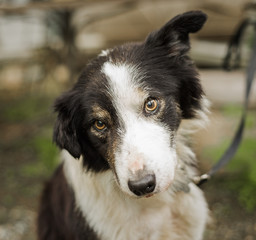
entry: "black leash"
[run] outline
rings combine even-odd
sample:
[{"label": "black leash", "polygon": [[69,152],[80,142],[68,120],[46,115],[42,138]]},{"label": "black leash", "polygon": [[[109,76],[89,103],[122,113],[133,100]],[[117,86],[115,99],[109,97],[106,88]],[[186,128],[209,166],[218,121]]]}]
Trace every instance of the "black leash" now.
[{"label": "black leash", "polygon": [[[232,142],[226,151],[221,157],[217,163],[206,173],[200,176],[196,176],[193,180],[194,183],[199,186],[209,180],[214,174],[231,160],[237,151],[243,136],[244,129],[247,113],[248,108],[249,98],[256,69],[256,39],[254,35],[253,48],[251,58],[247,69],[246,80],[246,87],[245,96],[242,115],[241,118],[240,123],[237,129]],[[234,52],[236,57],[235,59],[235,63],[234,67],[238,67],[240,59],[240,50],[241,37],[244,31],[247,26],[252,24],[254,27],[254,31],[256,31],[256,23],[250,20],[246,20],[242,22],[233,38],[231,40],[226,57],[224,61],[224,68],[228,70],[232,68],[230,63],[232,55]]]}]

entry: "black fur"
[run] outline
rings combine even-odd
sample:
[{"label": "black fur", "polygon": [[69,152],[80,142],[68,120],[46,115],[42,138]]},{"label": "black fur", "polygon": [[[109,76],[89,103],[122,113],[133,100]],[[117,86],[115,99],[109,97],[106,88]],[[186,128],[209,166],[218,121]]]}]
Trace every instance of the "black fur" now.
[{"label": "black fur", "polygon": [[[199,31],[206,20],[206,15],[199,11],[192,11],[177,16],[164,25],[161,29],[150,34],[143,43],[126,44],[112,49],[107,56],[100,56],[93,60],[85,69],[73,88],[55,101],[55,110],[58,114],[54,132],[54,142],[62,149],[66,149],[73,157],[78,158],[83,155],[85,168],[92,170],[96,173],[111,168],[111,164],[108,160],[108,150],[116,133],[113,129],[105,136],[99,139],[91,134],[89,130],[94,120],[91,116],[91,107],[95,102],[110,113],[113,121],[113,126],[117,126],[115,110],[107,93],[108,83],[106,77],[101,71],[102,64],[110,60],[114,63],[128,63],[136,66],[144,73],[143,84],[153,90],[152,96],[164,98],[166,105],[160,120],[166,123],[172,130],[177,130],[182,118],[187,119],[196,117],[195,112],[201,108],[201,102],[203,91],[199,82],[198,75],[193,63],[187,55],[190,46],[189,41],[189,34]],[[61,166],[47,184],[43,193],[38,221],[38,234],[40,240],[83,239],[98,239],[91,229],[90,229],[81,215],[74,210],[74,195],[67,185]]]},{"label": "black fur", "polygon": [[53,176],[46,184],[42,194],[41,205],[37,225],[38,229],[37,230],[39,239],[52,240],[78,240],[82,239],[91,240],[98,240],[96,235],[86,222],[82,215],[80,211],[75,208],[74,195],[72,190],[68,185],[63,174],[63,169],[62,164],[55,172]]}]

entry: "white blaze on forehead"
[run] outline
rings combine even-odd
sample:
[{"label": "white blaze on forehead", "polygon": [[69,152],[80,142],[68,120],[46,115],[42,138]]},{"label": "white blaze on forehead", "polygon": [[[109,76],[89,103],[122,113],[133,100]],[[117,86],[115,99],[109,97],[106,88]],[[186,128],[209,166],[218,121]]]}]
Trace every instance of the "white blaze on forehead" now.
[{"label": "white blaze on forehead", "polygon": [[129,193],[127,183],[131,174],[138,170],[147,169],[145,170],[155,174],[157,185],[155,191],[161,191],[168,187],[168,186],[174,177],[174,172],[176,165],[176,151],[171,145],[171,137],[172,133],[167,126],[153,118],[144,116],[143,109],[145,101],[149,96],[147,89],[141,82],[143,75],[138,68],[128,65],[117,65],[107,62],[103,65],[102,72],[106,75],[109,85],[109,91],[111,98],[119,119],[123,124],[122,129],[118,129],[121,137],[121,143],[114,153],[115,157],[115,164],[116,172],[119,178],[120,185],[123,190]]},{"label": "white blaze on forehead", "polygon": [[141,79],[143,78],[143,74],[139,70],[137,67],[126,64],[120,65],[115,65],[111,63],[107,62],[102,66],[102,72],[106,75],[109,85],[109,92],[112,98],[114,106],[115,106],[118,113],[124,113],[128,110],[134,109],[134,107],[137,107],[144,103],[145,97],[147,97],[146,94],[141,91],[142,89]]}]

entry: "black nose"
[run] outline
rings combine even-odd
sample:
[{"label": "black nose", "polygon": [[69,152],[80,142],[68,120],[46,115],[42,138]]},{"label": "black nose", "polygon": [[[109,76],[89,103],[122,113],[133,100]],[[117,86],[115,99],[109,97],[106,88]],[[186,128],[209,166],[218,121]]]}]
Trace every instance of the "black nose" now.
[{"label": "black nose", "polygon": [[129,188],[135,195],[140,196],[151,193],[154,191],[156,185],[156,181],[155,176],[154,174],[149,174],[137,180],[129,180],[128,183]]}]

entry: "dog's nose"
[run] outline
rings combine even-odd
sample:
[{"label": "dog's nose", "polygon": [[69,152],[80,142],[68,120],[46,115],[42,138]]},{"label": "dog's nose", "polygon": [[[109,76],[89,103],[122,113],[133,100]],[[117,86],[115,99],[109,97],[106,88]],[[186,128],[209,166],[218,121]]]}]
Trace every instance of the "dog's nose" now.
[{"label": "dog's nose", "polygon": [[156,185],[156,181],[155,176],[154,174],[147,174],[147,175],[140,178],[136,180],[129,180],[128,182],[128,186],[129,188],[135,195],[140,196],[151,193],[154,191]]}]

